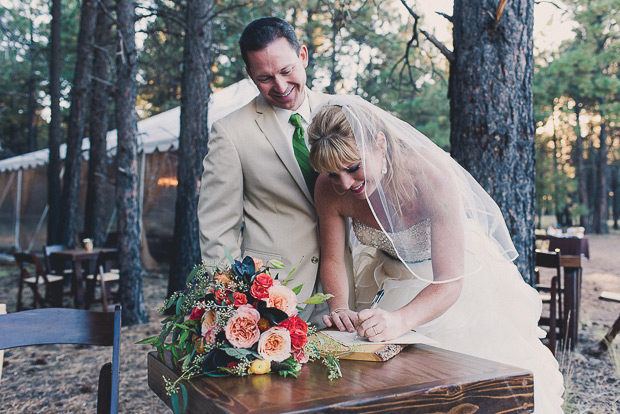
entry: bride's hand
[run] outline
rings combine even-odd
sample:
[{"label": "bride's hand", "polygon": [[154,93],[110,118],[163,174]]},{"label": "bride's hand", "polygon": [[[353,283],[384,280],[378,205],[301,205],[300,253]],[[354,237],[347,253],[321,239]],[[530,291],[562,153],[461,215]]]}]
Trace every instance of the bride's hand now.
[{"label": "bride's hand", "polygon": [[359,312],[359,324],[357,328],[358,334],[363,337],[367,337],[371,342],[385,341],[397,338],[409,330],[407,325],[396,312],[390,312],[380,309],[366,309]]},{"label": "bride's hand", "polygon": [[323,315],[323,320],[326,326],[329,327],[335,326],[341,331],[354,332],[357,326],[358,322],[358,316],[357,312],[352,311],[348,309],[344,309],[332,312],[328,315]]}]

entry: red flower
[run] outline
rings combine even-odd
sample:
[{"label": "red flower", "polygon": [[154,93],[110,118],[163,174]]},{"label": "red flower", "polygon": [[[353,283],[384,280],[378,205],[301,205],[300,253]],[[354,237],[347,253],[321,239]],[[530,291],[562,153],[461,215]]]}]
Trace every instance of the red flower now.
[{"label": "red flower", "polygon": [[230,362],[227,364],[227,368],[232,369],[236,368],[238,364],[238,362]]},{"label": "red flower", "polygon": [[308,341],[306,333],[300,330],[297,330],[293,332],[289,331],[291,339],[291,347],[295,350],[301,350],[303,347]]},{"label": "red flower", "polygon": [[273,280],[268,274],[264,273],[259,273],[255,278],[250,291],[253,296],[258,299],[265,299],[269,297],[268,288],[273,285]]},{"label": "red flower", "polygon": [[233,294],[234,304],[235,307],[238,307],[242,305],[247,304],[247,298],[245,294],[243,293],[238,292],[234,292]]},{"label": "red flower", "polygon": [[268,274],[264,273],[261,273],[255,276],[254,284],[257,284],[267,288],[271,287],[273,284],[273,279]]},{"label": "red flower", "polygon": [[229,297],[229,291],[227,291],[223,289],[219,289],[215,291],[215,295],[216,301],[219,304],[232,304],[232,302],[230,298]]},{"label": "red flower", "polygon": [[262,299],[266,299],[270,296],[269,295],[267,288],[266,288],[255,283],[254,283],[251,288],[250,292],[252,296],[256,298],[262,300]]},{"label": "red flower", "polygon": [[190,320],[201,320],[203,315],[205,311],[205,309],[201,307],[195,307],[192,311],[189,317]]},{"label": "red flower", "polygon": [[307,323],[298,317],[297,316],[293,316],[280,323],[279,326],[287,328],[291,333],[300,330],[307,335],[308,329]]}]

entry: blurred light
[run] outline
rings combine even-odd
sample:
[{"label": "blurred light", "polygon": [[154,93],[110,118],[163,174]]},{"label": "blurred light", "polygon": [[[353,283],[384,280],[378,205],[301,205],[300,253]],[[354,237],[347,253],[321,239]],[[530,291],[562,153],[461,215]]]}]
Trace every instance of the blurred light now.
[{"label": "blurred light", "polygon": [[162,177],[158,179],[157,184],[159,186],[164,186],[168,187],[172,186],[176,186],[178,185],[178,181],[176,178],[172,177]]}]

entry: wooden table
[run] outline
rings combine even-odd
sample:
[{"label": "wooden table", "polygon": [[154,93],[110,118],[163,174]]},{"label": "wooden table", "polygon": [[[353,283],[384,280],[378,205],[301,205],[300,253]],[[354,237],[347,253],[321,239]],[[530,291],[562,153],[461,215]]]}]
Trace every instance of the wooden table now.
[{"label": "wooden table", "polygon": [[57,267],[57,274],[63,274],[63,270],[67,261],[72,262],[72,291],[74,295],[74,304],[75,308],[83,309],[85,306],[84,296],[85,292],[83,275],[84,271],[89,272],[95,269],[85,269],[85,263],[94,263],[97,259],[100,252],[117,252],[117,249],[109,248],[95,248],[90,251],[83,249],[69,249],[51,253],[50,256]]},{"label": "wooden table", "polygon": [[562,255],[577,256],[583,256],[589,259],[589,242],[587,237],[580,238],[571,236],[572,237],[559,237],[547,235],[536,235],[536,240],[549,240],[549,245],[548,250],[552,252],[559,248]]},{"label": "wooden table", "polygon": [[[490,413],[494,412],[529,413],[533,411],[533,378],[530,371],[424,345],[410,345],[388,362],[376,362],[341,360],[342,378],[331,381],[327,380],[327,369],[319,361],[305,365],[297,379],[285,378],[272,374],[241,377],[201,377],[182,382],[188,390],[188,413],[271,413],[313,412],[382,413],[388,412],[419,413],[463,413],[467,412]],[[178,376],[167,353],[165,363],[159,360],[155,351],[148,354],[148,385],[171,408],[171,400],[165,393],[163,376],[170,380],[176,380]]]}]

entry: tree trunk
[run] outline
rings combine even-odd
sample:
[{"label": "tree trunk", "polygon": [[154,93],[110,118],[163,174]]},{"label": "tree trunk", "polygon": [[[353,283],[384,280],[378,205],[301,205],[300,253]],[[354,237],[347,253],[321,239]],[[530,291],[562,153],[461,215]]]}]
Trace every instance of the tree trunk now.
[{"label": "tree trunk", "polygon": [[60,195],[61,191],[60,180],[60,160],[59,149],[61,141],[61,128],[60,93],[61,51],[60,47],[61,17],[61,0],[52,0],[51,9],[52,18],[51,23],[50,48],[51,48],[50,65],[50,105],[51,115],[49,131],[49,136],[48,191],[47,197],[49,206],[47,224],[47,245],[59,243],[60,239],[59,231],[60,213]]},{"label": "tree trunk", "polygon": [[144,302],[142,286],[142,272],[139,249],[140,245],[140,216],[138,194],[137,131],[136,96],[137,91],[136,78],[136,53],[134,20],[135,22],[135,6],[133,0],[117,0],[117,16],[119,39],[119,47],[117,57],[116,120],[118,137],[116,183],[116,201],[118,216],[119,240],[119,258],[121,301],[123,306],[122,319],[124,325],[132,325],[146,322],[148,320]]},{"label": "tree trunk", "polygon": [[78,37],[78,46],[73,85],[71,92],[71,106],[67,140],[67,149],[63,182],[61,220],[61,243],[73,248],[76,244],[79,193],[80,188],[81,150],[84,129],[89,78],[92,63],[94,32],[96,22],[97,10],[95,0],[83,0],[81,11],[80,26]]},{"label": "tree trunk", "polygon": [[519,256],[515,262],[527,282],[533,281],[534,258],[535,170],[534,158],[535,142],[532,95],[533,57],[533,0],[500,1],[497,10],[487,8],[493,3],[481,0],[455,1],[453,17],[454,60],[451,64],[449,89],[451,126],[451,154],[486,190],[497,203],[503,214]]},{"label": "tree trunk", "polygon": [[108,196],[105,192],[107,155],[106,148],[106,139],[108,127],[111,68],[110,64],[113,50],[112,26],[113,22],[110,15],[113,5],[112,0],[103,0],[97,8],[97,19],[94,42],[95,46],[93,70],[93,79],[91,83],[91,99],[89,123],[90,127],[90,144],[87,193],[85,209],[85,236],[93,239],[94,246],[102,246],[105,240],[105,206],[104,199]]},{"label": "tree trunk", "polygon": [[607,191],[607,181],[606,177],[607,161],[607,123],[603,120],[600,126],[601,131],[599,139],[600,141],[597,166],[597,188],[594,215],[593,229],[595,233],[602,234],[609,234],[609,229],[607,223],[608,214]]},{"label": "tree trunk", "polygon": [[[581,133],[580,120],[581,104],[577,98],[576,100],[574,109],[576,117],[576,124],[575,128],[576,140],[576,147],[573,156],[575,160],[578,180],[578,186],[579,204],[583,207],[587,208],[588,204],[587,179],[585,172],[583,154],[584,153],[583,138]],[[579,219],[580,226],[583,226],[589,233],[590,229],[587,212],[584,212]]]},{"label": "tree trunk", "polygon": [[184,289],[187,276],[193,267],[201,261],[197,212],[202,160],[207,151],[208,131],[207,116],[210,93],[212,53],[212,37],[211,12],[213,8],[213,0],[189,0],[187,5],[186,30],[184,45],[181,105],[181,120],[178,157],[178,181],[175,216],[174,238],[169,277],[168,294]]}]

